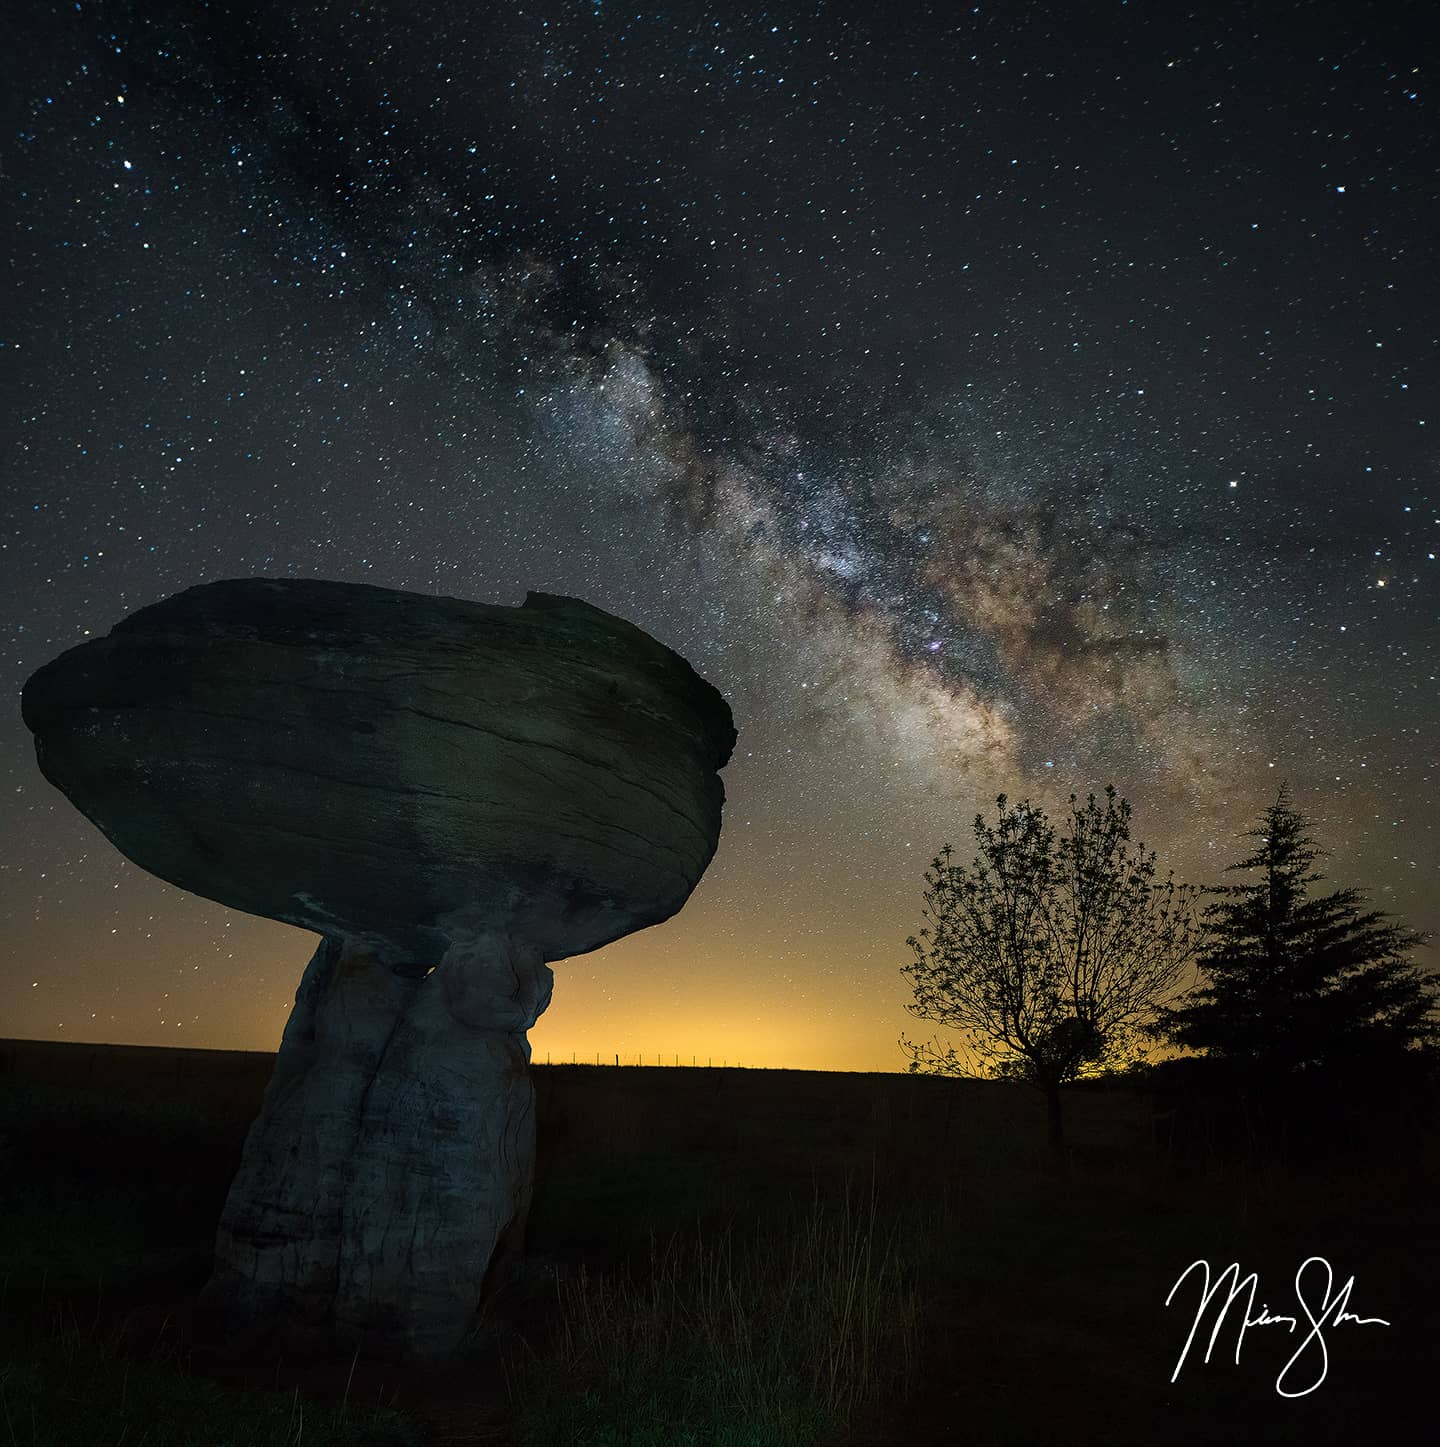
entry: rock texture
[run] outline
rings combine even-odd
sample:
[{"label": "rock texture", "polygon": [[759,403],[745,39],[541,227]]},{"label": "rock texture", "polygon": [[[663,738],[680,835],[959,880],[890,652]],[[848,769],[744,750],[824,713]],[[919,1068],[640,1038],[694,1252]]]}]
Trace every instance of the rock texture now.
[{"label": "rock texture", "polygon": [[42,770],[130,859],[165,880],[233,907],[317,931],[371,940],[434,961],[450,936],[449,916],[472,905],[522,931],[550,960],[589,950],[673,915],[688,896],[716,848],[723,789],[716,772],[727,761],[735,735],[725,701],[681,659],[637,628],[577,600],[532,592],[518,609],[318,580],[240,580],[195,587],[123,619],[108,636],[73,648],[30,678],[21,701]]},{"label": "rock texture", "polygon": [[525,1032],[550,1001],[549,961],[593,949],[678,911],[715,853],[724,794],[719,777],[736,737],[725,701],[678,656],[632,625],[574,599],[531,593],[518,609],[325,581],[252,579],[203,585],[142,610],[36,672],[21,697],[42,771],[132,860],[163,879],[231,906],[320,932],[218,1232],[215,1273],[201,1301],[217,1345],[236,1353],[274,1344],[294,1353],[357,1347],[392,1356],[438,1358],[457,1346],[473,1318],[491,1256],[520,1242],[534,1172],[533,1100]]}]

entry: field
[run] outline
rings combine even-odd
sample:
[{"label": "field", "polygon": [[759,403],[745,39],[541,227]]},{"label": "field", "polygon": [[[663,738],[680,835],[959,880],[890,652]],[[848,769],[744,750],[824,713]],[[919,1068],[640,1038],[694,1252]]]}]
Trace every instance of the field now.
[{"label": "field", "polygon": [[[596,1447],[897,1447],[901,1444],[1376,1442],[1434,1430],[1431,1391],[1440,1358],[1440,1151],[1433,1137],[1395,1159],[1346,1164],[1347,1151],[1302,1170],[1157,1146],[1151,1102],[1126,1087],[1068,1091],[1067,1152],[1046,1148],[1043,1099],[1022,1087],[897,1076],[657,1067],[536,1066],[540,1161],[526,1266],[492,1301],[459,1363],[427,1371],[368,1362],[213,1364],[194,1354],[186,1313],[207,1272],[214,1225],[273,1056],[0,1040],[0,1447],[207,1444],[591,1443]],[[1164,1299],[1182,1270],[1199,1258],[1260,1273],[1256,1307],[1298,1316],[1294,1272],[1311,1255],[1356,1281],[1348,1310],[1392,1325],[1325,1325],[1325,1380],[1303,1397],[1281,1398],[1276,1377],[1309,1328],[1252,1327],[1237,1366],[1233,1324],[1204,1364],[1205,1328],[1176,1383],[1170,1379],[1196,1309],[1198,1286],[1168,1310]],[[1320,1353],[1313,1342],[1288,1385],[1310,1385]]]}]

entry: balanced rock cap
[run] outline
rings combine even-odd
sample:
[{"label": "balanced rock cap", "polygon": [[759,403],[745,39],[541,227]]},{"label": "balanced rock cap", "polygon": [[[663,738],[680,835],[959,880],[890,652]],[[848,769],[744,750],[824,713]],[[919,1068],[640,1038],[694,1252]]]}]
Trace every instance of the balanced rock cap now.
[{"label": "balanced rock cap", "polygon": [[367,938],[391,955],[437,959],[451,939],[481,924],[523,932],[550,960],[588,951],[675,914],[694,888],[717,848],[724,791],[719,777],[737,738],[727,702],[678,655],[632,624],[574,598],[530,592],[518,609],[321,579],[242,579],[197,586],[127,616],[105,637],[76,646],[37,671],[24,686],[21,708],[43,773],[132,861],[166,881],[238,909],[327,934]]}]

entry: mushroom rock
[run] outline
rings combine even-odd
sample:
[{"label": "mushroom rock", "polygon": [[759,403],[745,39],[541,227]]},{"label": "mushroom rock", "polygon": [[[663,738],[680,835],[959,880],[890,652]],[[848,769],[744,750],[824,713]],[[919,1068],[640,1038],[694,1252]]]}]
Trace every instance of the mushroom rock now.
[{"label": "mushroom rock", "polygon": [[105,637],[72,648],[28,679],[21,702],[42,772],[132,861],[166,881],[236,908],[320,933],[219,1225],[214,1272],[202,1294],[198,1320],[219,1351],[242,1355],[273,1344],[294,1355],[352,1349],[410,1360],[444,1358],[460,1344],[474,1319],[491,1258],[520,1247],[534,1173],[534,1100],[526,1032],[551,999],[550,961],[592,950],[676,913],[715,854],[735,729],[725,699],[676,654],[633,625],[573,598],[531,592],[518,609],[325,580],[245,579],[196,586],[126,617]]}]

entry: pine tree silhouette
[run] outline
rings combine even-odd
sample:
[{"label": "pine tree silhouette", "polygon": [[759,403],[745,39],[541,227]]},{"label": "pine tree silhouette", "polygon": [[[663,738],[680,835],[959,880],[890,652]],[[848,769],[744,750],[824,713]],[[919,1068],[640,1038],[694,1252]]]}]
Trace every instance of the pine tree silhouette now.
[{"label": "pine tree silhouette", "polygon": [[1440,1045],[1436,981],[1407,960],[1407,952],[1427,942],[1425,937],[1368,908],[1362,894],[1350,889],[1313,894],[1322,877],[1313,867],[1321,852],[1307,832],[1311,821],[1293,810],[1285,788],[1248,836],[1260,842],[1252,854],[1226,871],[1259,871],[1259,879],[1207,891],[1221,897],[1202,916],[1205,939],[1197,965],[1203,983],[1175,1007],[1161,1011],[1162,1031],[1172,1042],[1270,1074],[1324,1067],[1351,1075],[1395,1064],[1412,1048]]}]

